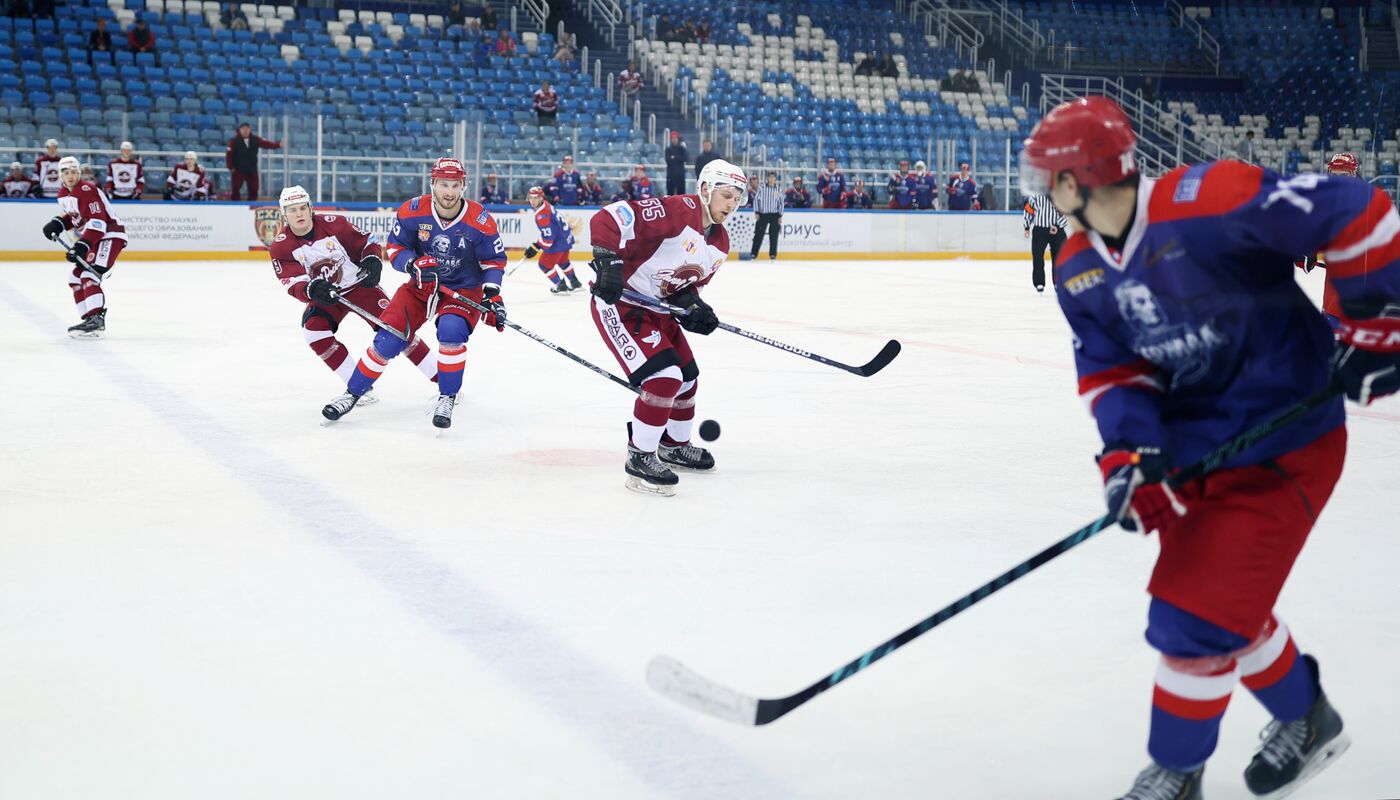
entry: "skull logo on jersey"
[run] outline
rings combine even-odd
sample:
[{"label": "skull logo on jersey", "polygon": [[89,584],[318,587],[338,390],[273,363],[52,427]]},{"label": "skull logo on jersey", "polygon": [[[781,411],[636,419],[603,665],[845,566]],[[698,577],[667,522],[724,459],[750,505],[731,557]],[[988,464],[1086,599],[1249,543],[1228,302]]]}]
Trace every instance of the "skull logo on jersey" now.
[{"label": "skull logo on jersey", "polygon": [[1113,290],[1120,314],[1134,332],[1132,348],[1137,354],[1170,373],[1173,388],[1193,384],[1209,374],[1214,351],[1228,343],[1228,338],[1218,331],[1210,320],[1198,325],[1190,323],[1171,324],[1164,306],[1148,286],[1134,280],[1127,280]]},{"label": "skull logo on jersey", "polygon": [[450,238],[446,236],[439,235],[431,238],[428,249],[430,254],[436,258],[441,262],[449,257],[452,252],[452,246]]}]

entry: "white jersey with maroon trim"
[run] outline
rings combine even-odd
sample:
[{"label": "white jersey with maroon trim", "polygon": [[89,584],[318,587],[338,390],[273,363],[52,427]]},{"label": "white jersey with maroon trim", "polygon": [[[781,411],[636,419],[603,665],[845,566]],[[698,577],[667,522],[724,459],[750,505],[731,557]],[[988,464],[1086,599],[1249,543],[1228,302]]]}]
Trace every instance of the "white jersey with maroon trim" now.
[{"label": "white jersey with maroon trim", "polygon": [[17,177],[7,174],[3,182],[3,196],[9,198],[28,198],[41,196],[38,190],[38,183],[30,176],[26,175]]},{"label": "white jersey with maroon trim", "polygon": [[618,252],[622,260],[624,280],[626,287],[653,299],[665,300],[690,287],[697,291],[710,281],[729,254],[729,236],[723,225],[714,224],[706,234],[699,197],[695,195],[674,195],[666,197],[616,202],[603,208],[592,217],[590,227],[592,245]]},{"label": "white jersey with maroon trim", "polygon": [[286,228],[276,237],[269,249],[275,273],[289,294],[302,302],[310,302],[305,289],[310,280],[321,277],[334,281],[343,290],[353,287],[359,276],[358,263],[368,255],[381,256],[381,246],[373,240],[369,233],[357,227],[343,216],[315,214],[311,231],[301,237]]},{"label": "white jersey with maroon trim", "polygon": [[65,228],[71,229],[91,247],[101,240],[112,239],[126,242],[128,238],[122,223],[115,214],[106,195],[91,181],[81,181],[73,188],[61,187],[57,200],[61,210]]},{"label": "white jersey with maroon trim", "polygon": [[119,158],[111,160],[108,164],[105,188],[110,197],[114,199],[129,199],[140,196],[145,186],[143,165],[140,160],[134,158],[129,161]]},{"label": "white jersey with maroon trim", "polygon": [[62,183],[59,173],[58,166],[61,156],[50,156],[46,154],[40,154],[36,160],[35,165],[35,179],[39,184],[44,197],[53,198],[58,197]]},{"label": "white jersey with maroon trim", "polygon": [[173,168],[167,180],[167,187],[170,191],[174,199],[185,200],[200,200],[207,199],[209,192],[209,183],[204,168],[198,164],[192,169],[186,166],[184,162],[178,162]]}]

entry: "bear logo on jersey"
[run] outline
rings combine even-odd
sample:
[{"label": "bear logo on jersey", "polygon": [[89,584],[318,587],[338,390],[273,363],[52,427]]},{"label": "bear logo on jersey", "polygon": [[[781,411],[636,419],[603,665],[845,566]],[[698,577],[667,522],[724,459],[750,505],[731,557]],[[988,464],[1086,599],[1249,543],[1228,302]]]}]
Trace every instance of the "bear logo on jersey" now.
[{"label": "bear logo on jersey", "polygon": [[1209,320],[1197,326],[1190,324],[1171,324],[1163,304],[1146,285],[1134,280],[1128,280],[1113,290],[1120,314],[1134,331],[1132,348],[1138,355],[1170,372],[1172,387],[1194,384],[1209,373],[1213,351],[1229,343],[1228,338],[1219,332]]}]

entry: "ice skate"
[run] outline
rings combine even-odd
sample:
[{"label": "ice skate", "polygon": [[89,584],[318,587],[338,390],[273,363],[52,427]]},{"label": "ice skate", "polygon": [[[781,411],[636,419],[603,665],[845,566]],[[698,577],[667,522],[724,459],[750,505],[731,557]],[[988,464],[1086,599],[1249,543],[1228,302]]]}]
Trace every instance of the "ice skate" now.
[{"label": "ice skate", "polygon": [[679,444],[668,444],[663,439],[658,448],[658,455],[660,460],[668,465],[692,471],[703,472],[713,471],[715,465],[715,461],[712,455],[707,449],[689,443]]},{"label": "ice skate", "polygon": [[583,286],[576,274],[571,274],[566,276],[570,290],[579,290],[583,288]]},{"label": "ice skate", "polygon": [[[1343,733],[1343,720],[1327,699],[1319,684],[1317,700],[1302,719],[1287,723],[1273,721],[1261,733],[1263,743],[1244,773],[1246,783],[1251,792],[1266,800],[1278,800],[1289,795],[1314,775],[1334,762],[1350,745],[1349,737]],[[1310,656],[1304,656],[1315,677],[1319,675],[1316,661]]]},{"label": "ice skate", "polygon": [[71,338],[102,338],[105,331],[105,311],[101,311],[68,328],[68,333]]},{"label": "ice skate", "polygon": [[323,417],[330,421],[337,421],[347,414],[360,402],[361,398],[347,391],[339,396],[323,407],[322,412]]},{"label": "ice skate", "polygon": [[362,406],[376,404],[378,401],[377,394],[376,396],[372,387],[365,391],[365,393],[359,396],[358,405]]},{"label": "ice skate", "polygon": [[675,473],[662,464],[655,453],[648,453],[629,446],[625,470],[628,476],[625,486],[629,489],[640,493],[667,496],[673,496],[679,480]]},{"label": "ice skate", "polygon": [[1199,768],[1191,772],[1178,772],[1164,768],[1154,763],[1139,773],[1132,788],[1117,800],[1202,800],[1203,795],[1201,787],[1204,768]]},{"label": "ice skate", "polygon": [[552,295],[566,295],[571,294],[572,289],[568,282],[562,279],[550,290]]},{"label": "ice skate", "polygon": [[452,422],[452,415],[455,405],[456,399],[456,395],[439,395],[434,409],[432,422],[435,427],[442,429],[446,429],[450,427]]}]

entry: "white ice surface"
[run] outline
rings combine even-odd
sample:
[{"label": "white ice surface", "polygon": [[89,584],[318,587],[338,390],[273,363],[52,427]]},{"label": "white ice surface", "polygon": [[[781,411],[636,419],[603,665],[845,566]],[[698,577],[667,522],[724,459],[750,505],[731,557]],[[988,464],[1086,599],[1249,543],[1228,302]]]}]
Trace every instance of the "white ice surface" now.
[{"label": "white ice surface", "polygon": [[[790,694],[1100,514],[1095,431],[1075,392],[1067,329],[1052,296],[1034,294],[1025,263],[731,263],[706,294],[726,320],[849,362],[862,362],[893,336],[905,351],[882,375],[862,380],[722,332],[699,340],[699,418],[722,422],[715,475],[684,476],[675,499],[637,496],[621,486],[627,393],[516,333],[475,335],[454,427],[439,438],[426,415],[436,390],[402,357],[379,384],[380,402],[323,428],[317,410],[341,388],[301,340],[299,308],[263,263],[122,264],[109,282],[109,335],[99,342],[67,339],[74,313],[60,263],[0,266],[0,798],[867,798],[1109,798],[1124,790],[1143,764],[1154,655],[1141,638],[1155,542],[1110,530],[781,720],[759,730],[705,718],[650,693],[643,672],[652,655],[670,653],[713,680],[762,696]],[[1295,797],[1364,799],[1400,796],[1400,588],[1400,400],[1352,416],[1348,468],[1279,603],[1302,645],[1320,655],[1326,685],[1356,742],[1349,753]],[[507,285],[511,318],[614,370],[580,298],[552,298],[532,265]],[[1245,691],[1237,693],[1205,781],[1209,800],[1249,798],[1240,777],[1266,716]],[[352,317],[341,331],[357,356],[370,336]]]}]

